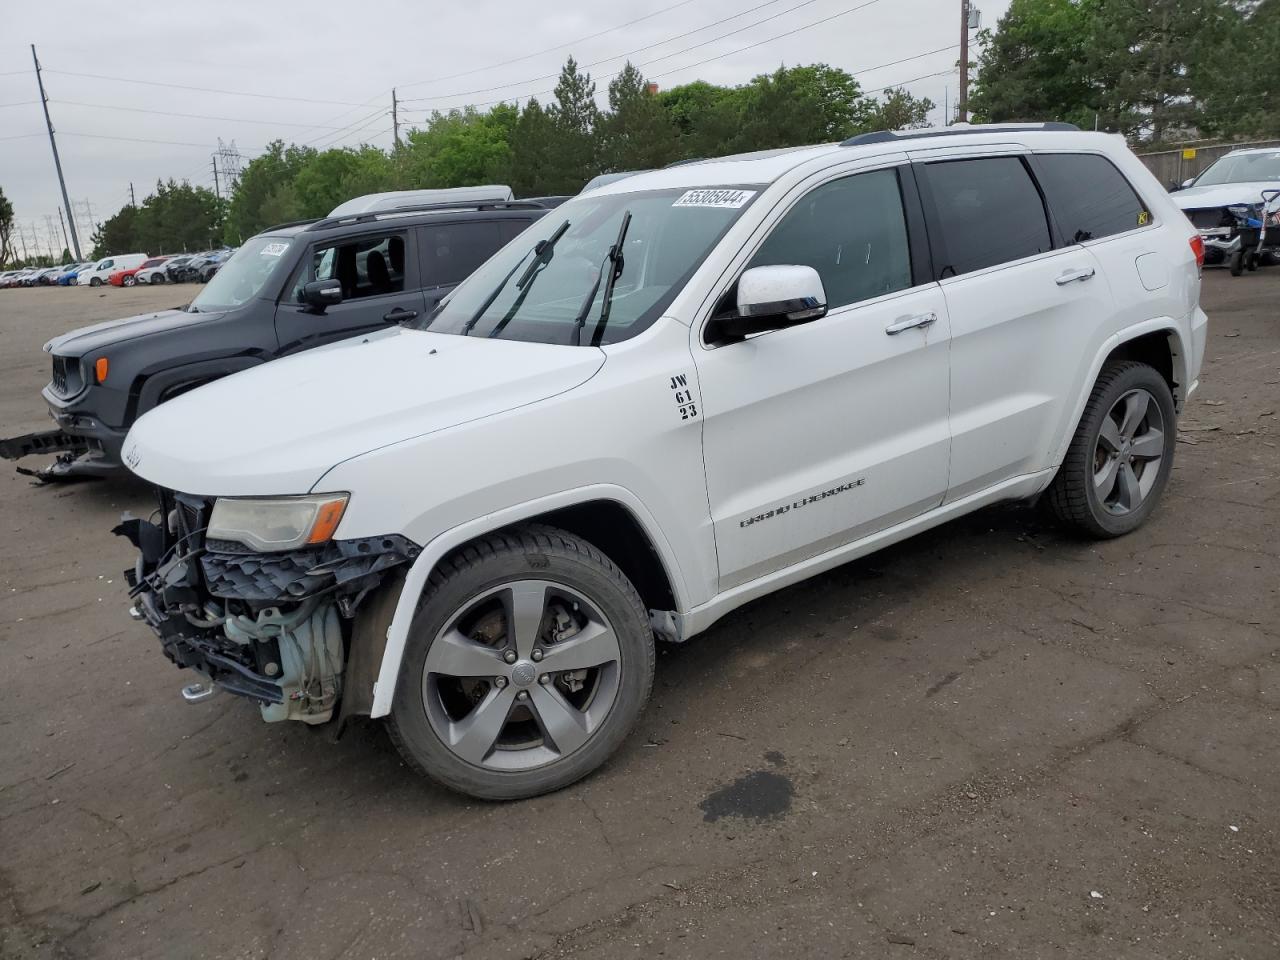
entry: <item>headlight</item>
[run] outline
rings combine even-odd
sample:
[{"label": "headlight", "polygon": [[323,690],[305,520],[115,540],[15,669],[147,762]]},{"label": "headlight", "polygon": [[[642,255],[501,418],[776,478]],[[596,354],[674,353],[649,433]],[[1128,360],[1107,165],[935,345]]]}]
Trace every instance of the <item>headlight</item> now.
[{"label": "headlight", "polygon": [[326,542],[330,540],[342,517],[350,496],[344,493],[267,499],[249,498],[220,498],[216,500],[206,532],[207,539],[234,541],[263,552],[283,551]]}]

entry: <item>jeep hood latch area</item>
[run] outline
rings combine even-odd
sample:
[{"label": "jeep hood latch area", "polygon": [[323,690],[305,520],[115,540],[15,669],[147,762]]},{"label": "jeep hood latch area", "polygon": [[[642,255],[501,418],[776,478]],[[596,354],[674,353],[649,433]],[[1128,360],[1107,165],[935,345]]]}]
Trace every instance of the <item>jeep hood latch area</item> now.
[{"label": "jeep hood latch area", "polygon": [[179,667],[194,669],[218,687],[257,702],[266,721],[293,719],[316,725],[331,719],[342,697],[345,667],[350,658],[355,614],[365,599],[383,585],[384,577],[398,588],[400,578],[386,575],[411,562],[420,552],[420,547],[399,534],[335,542],[294,550],[261,554],[234,542],[207,539],[204,534],[212,508],[212,501],[161,490],[159,512],[149,521],[125,516],[113,532],[129,539],[140,552],[134,569],[125,571],[133,601],[132,616],[148,623],[159,638],[165,654]]}]

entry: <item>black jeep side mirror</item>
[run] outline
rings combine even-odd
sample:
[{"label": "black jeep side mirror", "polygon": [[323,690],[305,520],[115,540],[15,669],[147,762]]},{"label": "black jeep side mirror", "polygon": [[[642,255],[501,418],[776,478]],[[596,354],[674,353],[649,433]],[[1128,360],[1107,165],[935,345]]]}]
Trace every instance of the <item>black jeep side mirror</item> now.
[{"label": "black jeep side mirror", "polygon": [[318,312],[323,313],[328,306],[334,305],[342,302],[343,294],[341,283],[337,278],[309,282],[304,285],[302,293],[302,298],[304,302]]}]

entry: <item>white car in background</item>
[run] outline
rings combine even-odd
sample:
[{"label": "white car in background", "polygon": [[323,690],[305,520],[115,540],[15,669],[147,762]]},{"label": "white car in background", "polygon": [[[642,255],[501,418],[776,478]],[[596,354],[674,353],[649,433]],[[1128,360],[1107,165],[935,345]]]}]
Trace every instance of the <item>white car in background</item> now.
[{"label": "white car in background", "polygon": [[166,256],[154,258],[144,263],[134,275],[135,284],[143,284],[164,283],[168,281],[166,269],[172,257]]},{"label": "white car in background", "polygon": [[1197,177],[1188,180],[1172,194],[1174,201],[1197,229],[1206,244],[1206,264],[1224,264],[1237,276],[1245,269],[1253,270],[1264,260],[1273,260],[1280,238],[1280,147],[1237,149],[1220,158]]},{"label": "white car in background", "polygon": [[77,275],[77,286],[84,286],[97,287],[107,283],[109,276],[118,271],[131,269],[140,265],[146,261],[149,255],[144,253],[129,254],[104,257]]},{"label": "white car in background", "polygon": [[[229,376],[161,404],[137,420],[123,445],[123,461],[160,493],[155,522],[127,518],[117,529],[142,551],[128,577],[134,617],[150,624],[170,660],[201,675],[183,694],[198,701],[219,688],[258,703],[265,719],[320,723],[359,714],[383,718],[408,764],[456,790],[491,799],[526,797],[563,787],[593,771],[623,742],[650,697],[657,638],[685,642],[742,604],[992,503],[1043,497],[1061,518],[1095,538],[1132,532],[1154,511],[1173,468],[1178,411],[1197,387],[1208,323],[1199,306],[1201,241],[1165,190],[1117,137],[1049,124],[867,134],[844,142],[701,161],[635,175],[572,198],[513,239],[435,307],[387,328]],[[343,305],[339,279],[306,284],[321,313]]]}]

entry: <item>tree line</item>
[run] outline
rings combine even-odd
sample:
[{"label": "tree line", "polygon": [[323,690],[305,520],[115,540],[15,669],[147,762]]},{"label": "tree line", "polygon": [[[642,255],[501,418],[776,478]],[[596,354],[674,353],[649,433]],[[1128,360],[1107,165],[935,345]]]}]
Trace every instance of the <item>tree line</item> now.
[{"label": "tree line", "polygon": [[323,149],[277,140],[245,167],[229,200],[219,200],[210,190],[187,183],[164,182],[136,208],[128,205],[103,222],[92,238],[95,256],[134,250],[157,254],[205,248],[219,241],[234,245],[274,224],[323,216],[350,197],[390,190],[508,183],[519,197],[575,194],[596,174],[660,167],[679,160],[838,140],[866,130],[923,126],[934,103],[891,88],[877,97],[866,95],[848,72],[825,64],[783,67],[738,86],[720,86],[700,81],[658,92],[630,62],[607,86],[607,106],[597,106],[595,81],[570,58],[562,68],[553,96],[545,105],[533,97],[522,107],[510,103],[433,113],[421,128],[409,130],[400,145],[387,151],[371,145]]},{"label": "tree line", "polygon": [[1132,144],[1150,147],[1202,138],[1239,139],[1280,137],[1280,0],[1014,0],[995,28],[979,35],[978,77],[971,104],[975,120],[996,122],[1060,120],[1123,134]]}]

